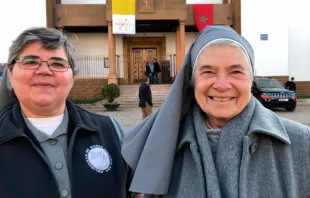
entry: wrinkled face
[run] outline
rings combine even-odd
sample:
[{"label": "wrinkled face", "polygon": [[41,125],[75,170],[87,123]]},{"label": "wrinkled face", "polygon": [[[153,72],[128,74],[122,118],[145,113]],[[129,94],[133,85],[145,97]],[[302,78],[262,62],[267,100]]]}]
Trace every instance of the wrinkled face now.
[{"label": "wrinkled face", "polygon": [[228,121],[238,114],[246,107],[250,100],[251,96],[252,75],[249,64],[247,60],[246,54],[236,47],[228,45],[212,45],[205,48],[203,52],[199,56],[196,62],[196,65],[194,73],[195,85],[194,92],[196,101],[203,111],[207,114],[207,118],[210,125],[214,122],[222,124],[219,125],[223,125]]},{"label": "wrinkled face", "polygon": [[[38,117],[55,116],[64,112],[65,105],[65,101],[73,85],[73,73],[71,68],[64,72],[56,72],[49,69],[46,62],[42,62],[40,67],[35,70],[24,69],[19,66],[19,62],[15,63],[13,68],[10,72],[11,83],[15,93],[20,103],[23,110],[27,116]],[[18,57],[29,56],[38,56],[42,61],[46,61],[52,58],[58,58],[68,60],[66,53],[64,48],[60,48],[51,50],[44,49],[41,44],[37,42],[37,43],[28,44]]]}]

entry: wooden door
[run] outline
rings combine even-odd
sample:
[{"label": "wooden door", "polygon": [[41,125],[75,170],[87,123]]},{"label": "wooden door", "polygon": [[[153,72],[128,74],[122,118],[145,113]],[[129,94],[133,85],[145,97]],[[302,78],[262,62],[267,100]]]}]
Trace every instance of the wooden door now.
[{"label": "wooden door", "polygon": [[133,62],[132,67],[132,73],[133,83],[140,83],[145,75],[145,66],[147,61],[150,61],[157,57],[157,52],[156,48],[133,48],[132,51],[132,57]]}]

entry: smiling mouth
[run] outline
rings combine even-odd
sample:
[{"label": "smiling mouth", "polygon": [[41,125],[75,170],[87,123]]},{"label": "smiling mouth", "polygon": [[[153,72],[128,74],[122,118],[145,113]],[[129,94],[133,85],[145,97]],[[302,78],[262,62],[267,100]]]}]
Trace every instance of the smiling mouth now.
[{"label": "smiling mouth", "polygon": [[234,97],[217,97],[209,96],[210,99],[215,101],[218,102],[225,102],[230,101],[236,98]]},{"label": "smiling mouth", "polygon": [[37,84],[33,86],[36,87],[46,87],[44,88],[50,87],[54,87],[52,85],[48,84]]}]

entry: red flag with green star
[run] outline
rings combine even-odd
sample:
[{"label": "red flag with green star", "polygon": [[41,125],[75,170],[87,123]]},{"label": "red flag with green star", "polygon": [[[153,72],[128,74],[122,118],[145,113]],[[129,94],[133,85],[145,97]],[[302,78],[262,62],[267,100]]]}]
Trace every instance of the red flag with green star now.
[{"label": "red flag with green star", "polygon": [[209,25],[213,25],[213,4],[193,4],[193,12],[195,20],[196,25],[199,32],[203,30],[205,26]]}]

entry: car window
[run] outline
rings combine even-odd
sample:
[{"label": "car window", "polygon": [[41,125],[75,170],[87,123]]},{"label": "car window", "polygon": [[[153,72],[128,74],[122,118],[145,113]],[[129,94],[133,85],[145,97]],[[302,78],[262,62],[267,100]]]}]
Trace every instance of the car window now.
[{"label": "car window", "polygon": [[278,80],[274,79],[268,79],[260,78],[262,79],[257,79],[255,80],[258,87],[261,88],[284,88],[284,87]]}]

